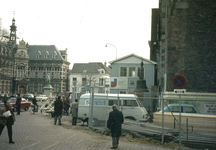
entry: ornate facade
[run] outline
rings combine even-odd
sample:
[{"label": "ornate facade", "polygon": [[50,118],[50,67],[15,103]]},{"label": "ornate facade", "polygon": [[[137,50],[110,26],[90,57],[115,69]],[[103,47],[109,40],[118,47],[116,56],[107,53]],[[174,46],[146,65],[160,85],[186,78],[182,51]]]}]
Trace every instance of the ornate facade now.
[{"label": "ornate facade", "polygon": [[11,29],[10,38],[10,42],[11,46],[1,47],[1,68],[0,89],[1,93],[19,93],[23,94],[27,93],[38,94],[43,94],[43,87],[45,86],[45,82],[47,74],[50,73],[51,80],[51,84],[53,88],[53,93],[58,94],[67,91],[68,83],[69,67],[70,63],[67,60],[67,49],[61,51],[57,49],[54,45],[30,45],[23,40],[19,41],[19,45],[16,45],[16,37],[13,35],[16,35],[15,19],[13,19]]}]

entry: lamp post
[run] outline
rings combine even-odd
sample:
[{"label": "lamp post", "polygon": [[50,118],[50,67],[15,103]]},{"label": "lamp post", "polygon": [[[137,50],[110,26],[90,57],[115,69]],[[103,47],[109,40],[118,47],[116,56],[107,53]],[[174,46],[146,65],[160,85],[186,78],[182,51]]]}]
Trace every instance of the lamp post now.
[{"label": "lamp post", "polygon": [[107,46],[108,44],[114,46],[116,50],[116,60],[117,58],[117,49],[113,44],[107,43],[106,43],[105,47],[109,47]]}]

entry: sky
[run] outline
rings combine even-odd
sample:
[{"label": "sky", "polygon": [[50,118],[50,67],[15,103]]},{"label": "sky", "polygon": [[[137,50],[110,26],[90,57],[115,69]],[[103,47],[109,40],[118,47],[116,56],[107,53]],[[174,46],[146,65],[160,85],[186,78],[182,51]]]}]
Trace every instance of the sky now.
[{"label": "sky", "polygon": [[[69,68],[71,70],[74,63],[105,62],[105,60],[109,66],[109,62],[116,59],[116,50],[117,52],[117,59],[133,53],[150,60],[150,50],[148,42],[151,38],[151,16],[152,8],[158,8],[159,0],[152,0],[148,1],[142,0],[0,0],[0,15],[2,27],[9,30],[14,16],[17,28],[17,36],[21,39],[18,39],[17,44],[22,39],[30,45],[55,45],[60,50],[68,49],[68,60],[71,64]],[[106,43],[109,43],[107,47],[105,47]]]}]

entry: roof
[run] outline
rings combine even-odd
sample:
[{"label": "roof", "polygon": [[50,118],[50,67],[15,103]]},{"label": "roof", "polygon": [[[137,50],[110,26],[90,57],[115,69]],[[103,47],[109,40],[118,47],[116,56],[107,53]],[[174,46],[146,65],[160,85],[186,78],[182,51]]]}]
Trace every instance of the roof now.
[{"label": "roof", "polygon": [[[122,98],[137,98],[137,96],[133,94],[110,94],[109,92],[108,96],[109,98],[113,97],[114,98],[119,98],[117,97]],[[97,97],[107,97],[107,94],[99,93],[94,93],[94,96]],[[90,93],[88,93],[81,95],[80,99],[81,98],[89,98],[90,97]]]},{"label": "roof", "polygon": [[[64,61],[64,60],[61,55],[60,51],[57,49],[55,45],[29,45],[28,50],[29,60],[55,60]],[[37,58],[36,59],[36,55],[40,55],[42,57]],[[48,55],[48,58],[44,58],[44,55]],[[56,55],[56,58],[51,57],[54,55]]]},{"label": "roof", "polygon": [[104,69],[106,74],[107,72],[108,74],[108,72],[105,66],[100,62],[92,62],[90,63],[74,63],[73,67],[71,71],[71,73],[83,73],[83,70],[87,70],[87,73],[99,73],[98,70],[99,69]]},{"label": "roof", "polygon": [[[179,106],[180,104],[168,104],[168,106]],[[181,104],[182,107],[183,106],[192,106],[194,105],[188,104]]]},{"label": "roof", "polygon": [[115,63],[124,59],[126,59],[130,57],[136,57],[140,59],[148,62],[154,64],[158,64],[155,62],[145,58],[132,53],[132,54],[127,55],[123,57],[119,58],[109,62],[111,64]]}]

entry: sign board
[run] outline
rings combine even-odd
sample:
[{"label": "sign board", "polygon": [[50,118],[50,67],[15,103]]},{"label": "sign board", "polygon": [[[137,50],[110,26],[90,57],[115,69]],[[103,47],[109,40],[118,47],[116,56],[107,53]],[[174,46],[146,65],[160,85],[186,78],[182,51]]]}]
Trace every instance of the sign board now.
[{"label": "sign board", "polygon": [[174,89],[174,94],[186,94],[186,89]]},{"label": "sign board", "polygon": [[212,114],[216,114],[216,104],[204,104],[204,113]]},{"label": "sign board", "polygon": [[126,77],[110,77],[110,80],[111,84],[110,82],[111,87],[109,88],[114,89],[128,89],[128,78]]},{"label": "sign board", "polygon": [[[99,106],[104,105],[102,106],[106,105],[106,100],[94,100],[94,104],[92,105],[101,105]],[[85,105],[90,105],[90,100],[85,100]]]},{"label": "sign board", "polygon": [[174,76],[172,81],[173,85],[176,89],[183,89],[186,85],[186,79],[183,75],[179,74]]}]

